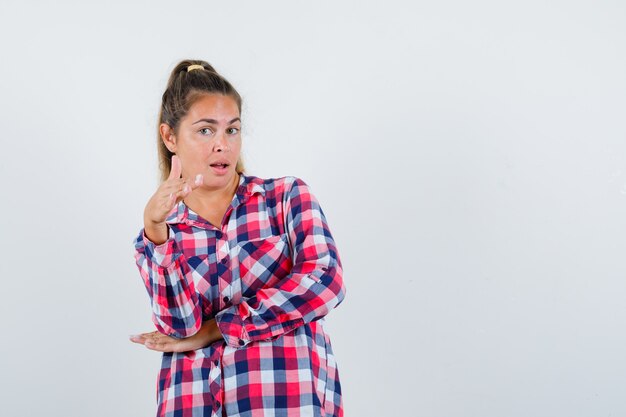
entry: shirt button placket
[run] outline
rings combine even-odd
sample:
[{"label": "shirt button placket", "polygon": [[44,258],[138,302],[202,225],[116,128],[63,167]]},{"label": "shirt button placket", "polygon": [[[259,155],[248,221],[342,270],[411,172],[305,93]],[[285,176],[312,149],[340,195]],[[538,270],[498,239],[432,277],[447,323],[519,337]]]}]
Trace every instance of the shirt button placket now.
[{"label": "shirt button placket", "polygon": [[[229,272],[228,267],[230,250],[227,239],[223,244],[223,253],[225,253],[224,257],[220,261],[222,265],[222,281],[229,281],[229,275],[228,277]],[[224,304],[227,304],[230,300],[229,294],[225,294],[228,290],[229,287],[220,290],[223,296],[222,300]]]},{"label": "shirt button placket", "polygon": [[[219,365],[219,362],[216,358],[213,362],[214,366],[209,375],[210,392],[212,393],[213,398],[220,398],[221,389],[219,381],[221,380],[221,369]],[[213,411],[212,415],[219,417],[221,417],[221,408],[222,404],[218,399],[214,403]]]},{"label": "shirt button placket", "polygon": [[219,276],[218,279],[218,298],[221,294],[223,303],[227,303],[230,298],[223,293],[227,290],[223,286],[224,282],[228,282],[228,270],[229,256],[230,250],[227,237],[223,241],[220,237],[228,235],[224,233],[219,233],[218,235],[219,239],[217,239],[216,244],[217,248],[216,252],[223,257],[219,260],[218,271]]}]

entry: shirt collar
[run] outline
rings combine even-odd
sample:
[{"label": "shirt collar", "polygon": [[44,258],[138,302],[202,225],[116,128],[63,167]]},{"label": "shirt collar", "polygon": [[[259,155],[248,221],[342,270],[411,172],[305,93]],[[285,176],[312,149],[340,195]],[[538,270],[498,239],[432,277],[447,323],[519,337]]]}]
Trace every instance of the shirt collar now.
[{"label": "shirt collar", "polygon": [[[239,183],[230,205],[234,208],[238,205],[247,201],[250,197],[256,193],[259,193],[265,197],[265,189],[263,180],[254,176],[248,176],[243,174],[239,174]],[[205,223],[197,218],[200,217],[181,200],[172,210],[168,216],[165,222],[169,224],[182,223],[190,224],[193,223]]]}]

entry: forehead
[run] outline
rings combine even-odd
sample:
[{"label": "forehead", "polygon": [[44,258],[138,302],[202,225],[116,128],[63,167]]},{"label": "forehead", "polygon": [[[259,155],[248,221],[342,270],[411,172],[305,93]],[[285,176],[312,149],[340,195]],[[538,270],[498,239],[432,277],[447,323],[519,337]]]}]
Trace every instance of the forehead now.
[{"label": "forehead", "polygon": [[186,119],[191,121],[191,123],[203,118],[216,120],[220,123],[227,123],[232,119],[240,116],[238,107],[236,102],[232,97],[219,94],[203,94],[194,101],[189,110]]}]

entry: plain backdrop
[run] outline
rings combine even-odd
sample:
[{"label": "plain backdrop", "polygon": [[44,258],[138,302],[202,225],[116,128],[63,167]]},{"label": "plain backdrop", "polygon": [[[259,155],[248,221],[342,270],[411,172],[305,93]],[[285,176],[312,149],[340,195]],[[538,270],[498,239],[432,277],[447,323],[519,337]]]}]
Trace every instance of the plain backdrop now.
[{"label": "plain backdrop", "polygon": [[213,1],[1,2],[0,11],[1,214],[0,219],[1,288],[0,401],[3,416],[154,416],[159,354],[128,341],[128,334],[152,331],[149,300],[133,259],[133,241],[142,226],[143,207],[157,187],[156,118],[162,92],[173,65],[185,58],[207,59],[243,95],[243,156],[250,174],[269,178],[294,174],[308,183],[320,202],[340,252],[347,291],[345,301],[326,318],[339,367],[346,417],[412,416],[443,417],[626,416],[626,279],[626,4],[622,1],[388,1],[381,2]]}]

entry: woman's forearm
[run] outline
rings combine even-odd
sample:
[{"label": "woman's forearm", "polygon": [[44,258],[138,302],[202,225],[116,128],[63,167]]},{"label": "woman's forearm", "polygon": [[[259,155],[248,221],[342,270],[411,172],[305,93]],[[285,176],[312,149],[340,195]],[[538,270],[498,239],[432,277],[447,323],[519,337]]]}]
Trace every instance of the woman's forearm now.
[{"label": "woman's forearm", "polygon": [[202,333],[203,341],[207,341],[203,346],[206,346],[210,344],[223,338],[223,337],[216,323],[215,319],[209,319],[211,320],[204,321],[201,327],[200,333]]}]

